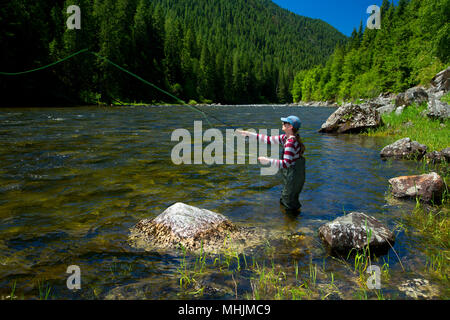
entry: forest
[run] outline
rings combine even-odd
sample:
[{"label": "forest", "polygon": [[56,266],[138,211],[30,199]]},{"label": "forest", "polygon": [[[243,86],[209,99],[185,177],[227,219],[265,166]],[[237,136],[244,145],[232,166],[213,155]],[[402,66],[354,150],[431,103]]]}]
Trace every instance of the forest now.
[{"label": "forest", "polygon": [[362,23],[358,31],[354,30],[350,39],[346,44],[337,46],[333,54],[326,62],[313,67],[306,71],[302,70],[296,74],[292,90],[293,101],[332,101],[336,102],[376,97],[381,93],[398,93],[417,85],[427,86],[434,75],[449,65],[450,59],[450,0],[400,0],[397,6],[393,5],[389,0],[384,0],[381,7],[381,29],[364,29]]},{"label": "forest", "polygon": [[[0,5],[0,72],[15,72],[29,70],[58,61],[82,49],[86,49],[99,55],[81,54],[40,71],[14,76],[0,76],[1,105],[68,105],[104,103],[169,103],[176,102],[168,96],[109,64],[103,57],[183,100],[207,103],[291,103],[295,73],[313,66],[325,64],[336,47],[345,48],[348,38],[323,21],[300,16],[279,7],[270,0],[104,0],[48,1],[12,0]],[[67,29],[67,6],[78,5],[81,11],[81,30]]]}]

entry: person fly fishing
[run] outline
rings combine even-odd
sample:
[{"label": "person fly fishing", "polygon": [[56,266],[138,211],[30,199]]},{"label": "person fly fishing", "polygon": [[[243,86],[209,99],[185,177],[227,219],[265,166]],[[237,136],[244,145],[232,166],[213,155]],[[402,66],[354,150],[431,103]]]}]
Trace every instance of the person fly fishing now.
[{"label": "person fly fishing", "polygon": [[305,180],[305,159],[303,155],[306,148],[302,141],[298,132],[301,126],[301,122],[299,118],[295,116],[289,116],[286,118],[281,118],[282,124],[282,130],[286,133],[278,136],[268,136],[247,131],[239,130],[236,132],[244,136],[255,137],[260,141],[269,144],[281,144],[283,148],[281,160],[264,157],[258,157],[259,162],[264,165],[269,163],[276,166],[281,169],[283,185],[281,194],[280,203],[288,213],[295,213],[299,211],[301,207],[299,200],[299,196],[303,188]]}]

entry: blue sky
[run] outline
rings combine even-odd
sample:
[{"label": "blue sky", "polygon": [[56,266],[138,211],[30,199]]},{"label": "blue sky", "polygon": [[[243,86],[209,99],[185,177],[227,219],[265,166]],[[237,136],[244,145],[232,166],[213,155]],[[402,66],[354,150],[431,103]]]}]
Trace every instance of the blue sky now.
[{"label": "blue sky", "polygon": [[[364,29],[369,15],[365,12],[370,5],[377,5],[381,8],[382,0],[271,0],[281,7],[300,15],[320,19],[328,23],[345,35],[350,36],[354,27],[358,30],[361,20],[363,21]],[[394,4],[398,4],[398,0],[394,0]]]}]

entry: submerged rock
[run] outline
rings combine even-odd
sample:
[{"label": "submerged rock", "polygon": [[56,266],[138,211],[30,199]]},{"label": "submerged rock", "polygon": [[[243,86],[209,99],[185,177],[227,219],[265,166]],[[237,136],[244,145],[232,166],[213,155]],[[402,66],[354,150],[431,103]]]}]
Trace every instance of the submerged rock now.
[{"label": "submerged rock", "polygon": [[380,113],[376,109],[366,105],[364,108],[358,105],[346,104],[335,111],[322,126],[319,132],[324,133],[357,133],[369,128],[376,128],[382,124]]},{"label": "submerged rock", "polygon": [[[103,298],[106,300],[143,300],[160,299],[167,295],[171,287],[167,282],[167,280],[164,284],[161,280],[157,280],[154,278],[150,278],[146,279],[143,279],[138,282],[120,286],[118,286],[110,290]],[[172,287],[176,287],[176,283],[172,283]]]},{"label": "submerged rock", "polygon": [[181,245],[187,249],[194,251],[202,249],[206,252],[211,252],[218,251],[223,247],[232,243],[237,246],[245,247],[248,240],[251,244],[252,240],[259,239],[262,241],[265,237],[262,231],[255,228],[243,227],[239,227],[235,225],[223,215],[208,210],[195,207],[182,203],[176,203],[167,209],[153,220],[145,219],[137,223],[135,227],[131,230],[130,240],[134,246],[146,249],[162,248],[166,249],[169,248],[176,249]]},{"label": "submerged rock", "polygon": [[426,152],[427,148],[426,146],[419,143],[417,141],[413,141],[409,138],[405,138],[396,141],[392,144],[385,147],[381,150],[380,155],[383,159],[392,157],[396,159],[418,159],[418,160],[422,159]]},{"label": "submerged rock", "polygon": [[399,286],[399,290],[406,293],[405,294],[409,297],[416,299],[420,298],[429,299],[439,295],[439,290],[435,286],[431,285],[428,280],[424,279],[411,279],[413,280],[408,280],[404,282]]},{"label": "submerged rock", "polygon": [[413,198],[420,197],[420,200],[424,202],[437,201],[441,201],[443,193],[445,189],[445,185],[443,180],[437,173],[433,172],[429,174],[410,176],[403,176],[390,179],[389,182],[392,187],[392,193],[394,197],[401,198]]},{"label": "submerged rock", "polygon": [[[377,254],[386,253],[389,249],[394,244],[395,236],[389,229],[376,219],[363,213],[353,212],[349,214],[338,218],[331,222],[327,223],[319,228],[319,237],[332,252],[340,254],[345,254],[353,249],[360,250],[364,248],[368,244],[371,252]],[[370,239],[367,238],[371,231]]]}]

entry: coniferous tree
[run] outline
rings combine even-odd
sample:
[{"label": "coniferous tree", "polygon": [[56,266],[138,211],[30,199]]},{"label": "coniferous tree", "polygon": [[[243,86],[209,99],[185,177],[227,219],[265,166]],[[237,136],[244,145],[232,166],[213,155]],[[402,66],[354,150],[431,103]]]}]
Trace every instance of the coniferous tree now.
[{"label": "coniferous tree", "polygon": [[[427,85],[433,76],[449,64],[449,43],[448,38],[449,2],[445,0],[404,0],[395,6],[384,0],[381,8],[382,18],[381,29],[377,30],[367,29],[362,32],[361,26],[359,32],[354,31],[350,40],[344,49],[337,47],[327,63],[320,67],[316,67],[306,72],[302,71],[302,84],[296,83],[294,92],[298,98],[302,100],[335,98],[337,100],[375,97],[382,92],[393,92],[398,93],[418,84]],[[355,38],[361,38],[358,46]],[[319,77],[319,85],[315,84]],[[301,98],[297,93],[301,91]]]}]

